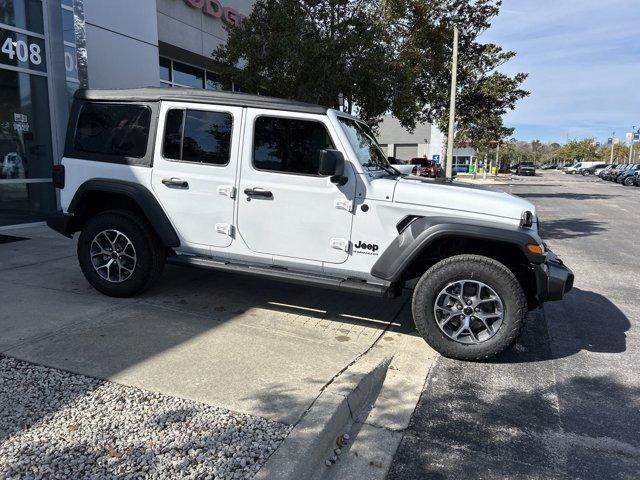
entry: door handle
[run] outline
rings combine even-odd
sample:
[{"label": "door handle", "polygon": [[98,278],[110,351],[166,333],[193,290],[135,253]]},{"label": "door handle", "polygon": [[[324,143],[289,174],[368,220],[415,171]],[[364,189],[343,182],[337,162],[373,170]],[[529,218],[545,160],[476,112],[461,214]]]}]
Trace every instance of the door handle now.
[{"label": "door handle", "polygon": [[162,180],[163,184],[168,187],[171,188],[188,189],[190,187],[189,186],[188,182],[179,178],[166,178]]},{"label": "door handle", "polygon": [[244,192],[247,196],[254,197],[261,197],[270,199],[274,197],[271,191],[264,190],[259,188],[248,188],[244,190]]}]

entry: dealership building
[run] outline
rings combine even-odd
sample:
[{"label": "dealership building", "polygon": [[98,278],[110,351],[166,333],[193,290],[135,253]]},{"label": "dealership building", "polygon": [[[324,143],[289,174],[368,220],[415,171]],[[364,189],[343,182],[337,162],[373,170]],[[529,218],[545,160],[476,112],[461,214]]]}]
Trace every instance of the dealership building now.
[{"label": "dealership building", "polygon": [[[225,24],[237,24],[251,12],[252,0],[0,0],[0,226],[43,220],[46,213],[57,208],[57,198],[51,182],[51,167],[62,157],[69,106],[74,91],[79,87],[102,88],[120,88],[146,86],[185,87],[221,89],[211,53],[226,40]],[[401,129],[394,119],[385,117],[380,132],[380,139],[389,155],[397,158],[440,155],[442,150],[442,135],[429,125],[421,125],[411,134]],[[242,91],[242,85],[231,85],[235,91]]]}]

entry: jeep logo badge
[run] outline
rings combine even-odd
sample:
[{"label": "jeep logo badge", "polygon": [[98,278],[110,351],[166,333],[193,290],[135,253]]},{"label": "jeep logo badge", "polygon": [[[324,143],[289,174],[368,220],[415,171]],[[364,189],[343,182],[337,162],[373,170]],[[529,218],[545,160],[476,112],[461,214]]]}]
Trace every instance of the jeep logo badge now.
[{"label": "jeep logo badge", "polygon": [[367,250],[373,253],[376,253],[380,247],[376,244],[367,244],[361,241],[358,242],[358,243],[354,245],[354,248],[363,250]]}]

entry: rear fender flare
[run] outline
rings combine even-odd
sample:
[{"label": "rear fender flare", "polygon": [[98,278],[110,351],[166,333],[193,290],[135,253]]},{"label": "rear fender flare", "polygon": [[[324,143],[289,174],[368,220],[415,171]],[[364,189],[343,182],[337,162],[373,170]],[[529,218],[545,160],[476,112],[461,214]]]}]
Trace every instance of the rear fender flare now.
[{"label": "rear fender flare", "polygon": [[93,179],[85,182],[79,187],[69,205],[67,212],[71,214],[76,214],[82,206],[83,200],[92,193],[97,192],[120,195],[126,196],[135,202],[144,214],[154,229],[161,241],[166,247],[175,248],[180,246],[180,240],[174,228],[166,214],[153,194],[145,186],[135,183],[121,180],[107,179]]}]

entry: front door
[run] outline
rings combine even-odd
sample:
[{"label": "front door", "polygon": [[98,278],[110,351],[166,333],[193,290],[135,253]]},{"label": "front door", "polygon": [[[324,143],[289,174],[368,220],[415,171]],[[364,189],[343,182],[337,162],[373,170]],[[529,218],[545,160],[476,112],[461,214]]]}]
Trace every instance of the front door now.
[{"label": "front door", "polygon": [[227,247],[232,243],[235,196],[235,183],[240,144],[240,136],[242,117],[242,107],[232,107],[185,104],[163,102],[157,135],[159,139],[154,158],[152,185],[155,193],[176,229],[182,244],[206,252],[209,247]]},{"label": "front door", "polygon": [[238,195],[238,227],[240,236],[249,248],[256,252],[277,256],[331,263],[342,263],[348,259],[353,214],[352,207],[356,189],[355,178],[351,166],[347,163],[344,173],[350,178],[343,187],[332,183],[330,177],[317,175],[320,150],[339,148],[337,139],[327,118],[319,115],[261,111],[247,109],[243,154]]}]

